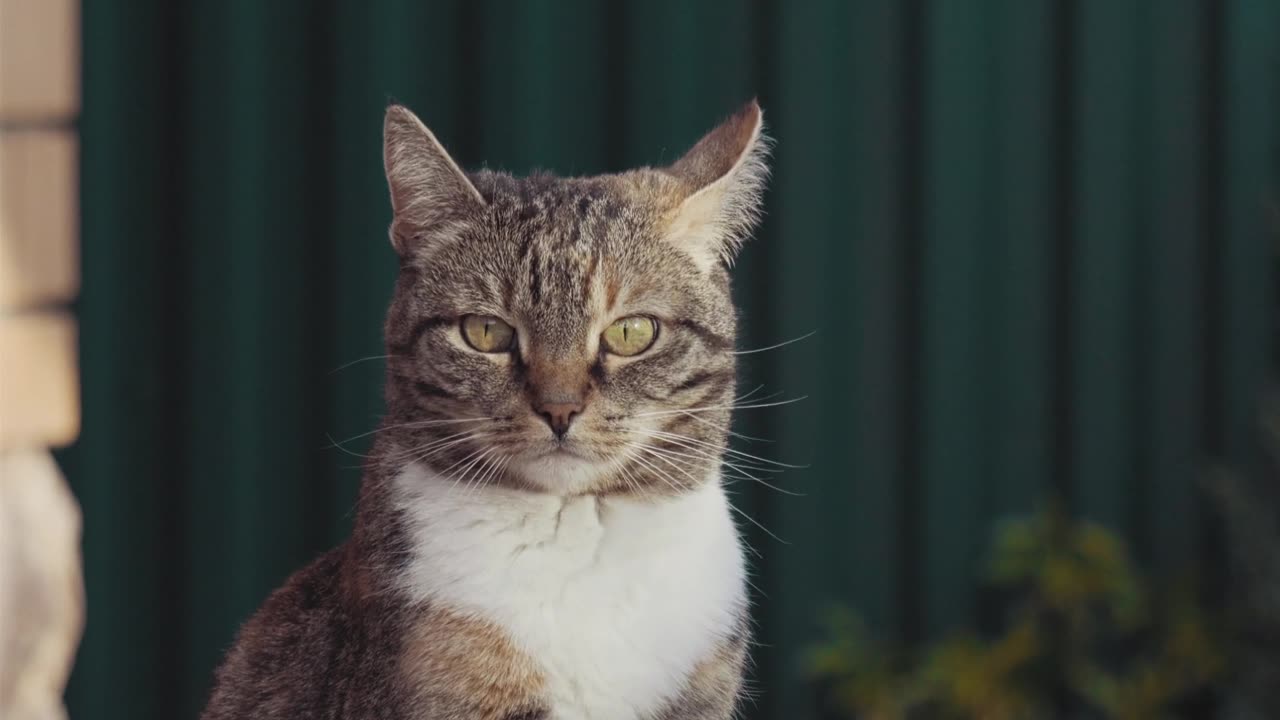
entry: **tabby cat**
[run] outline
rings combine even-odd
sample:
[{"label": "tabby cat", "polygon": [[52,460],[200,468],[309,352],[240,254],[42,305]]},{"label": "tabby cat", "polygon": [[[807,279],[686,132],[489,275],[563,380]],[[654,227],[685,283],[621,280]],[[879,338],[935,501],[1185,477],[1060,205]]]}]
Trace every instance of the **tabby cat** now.
[{"label": "tabby cat", "polygon": [[668,167],[581,178],[462,171],[416,116],[400,105],[386,112],[384,158],[394,216],[389,235],[401,265],[386,323],[386,412],[366,468],[352,538],[291,577],[243,627],[217,676],[205,720],[336,718],[467,720],[695,720],[731,718],[740,695],[749,632],[743,556],[719,474],[735,397],[735,318],[728,267],[757,220],[767,169],[761,110],[753,100]]}]

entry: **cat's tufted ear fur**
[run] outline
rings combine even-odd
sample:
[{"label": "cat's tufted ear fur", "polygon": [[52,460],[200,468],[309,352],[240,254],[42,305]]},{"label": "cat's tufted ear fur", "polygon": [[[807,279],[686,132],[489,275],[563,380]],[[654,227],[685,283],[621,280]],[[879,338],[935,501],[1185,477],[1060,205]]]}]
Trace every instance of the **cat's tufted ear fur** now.
[{"label": "cat's tufted ear fur", "polygon": [[679,160],[665,170],[679,180],[684,188],[679,204],[672,213],[667,229],[669,238],[687,251],[707,270],[719,261],[731,265],[736,254],[760,219],[762,196],[769,171],[767,164],[770,142],[764,133],[762,111],[754,99],[707,134]]},{"label": "cat's tufted ear fur", "polygon": [[386,112],[384,127],[384,162],[394,215],[391,230],[391,240],[398,253],[405,254],[408,245],[438,225],[464,217],[485,205],[486,201],[431,132],[414,113],[401,105],[391,105]]}]

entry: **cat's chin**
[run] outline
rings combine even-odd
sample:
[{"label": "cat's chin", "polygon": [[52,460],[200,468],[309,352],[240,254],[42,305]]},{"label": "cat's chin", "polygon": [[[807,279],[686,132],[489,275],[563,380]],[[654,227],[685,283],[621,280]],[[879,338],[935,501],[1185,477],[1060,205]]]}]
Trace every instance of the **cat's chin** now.
[{"label": "cat's chin", "polygon": [[562,447],[526,460],[518,466],[517,470],[531,486],[546,492],[556,494],[578,494],[590,492],[606,475],[608,471],[607,464],[588,458],[570,449]]}]

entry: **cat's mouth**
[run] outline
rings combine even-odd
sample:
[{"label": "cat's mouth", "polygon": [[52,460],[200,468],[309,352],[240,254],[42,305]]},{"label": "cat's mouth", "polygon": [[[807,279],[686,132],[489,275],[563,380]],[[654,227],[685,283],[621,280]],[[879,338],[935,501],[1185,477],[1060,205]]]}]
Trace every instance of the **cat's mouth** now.
[{"label": "cat's mouth", "polygon": [[576,450],[565,441],[561,440],[554,442],[553,447],[546,451],[543,455],[544,458],[557,458],[568,457],[580,459],[588,459],[584,454]]}]

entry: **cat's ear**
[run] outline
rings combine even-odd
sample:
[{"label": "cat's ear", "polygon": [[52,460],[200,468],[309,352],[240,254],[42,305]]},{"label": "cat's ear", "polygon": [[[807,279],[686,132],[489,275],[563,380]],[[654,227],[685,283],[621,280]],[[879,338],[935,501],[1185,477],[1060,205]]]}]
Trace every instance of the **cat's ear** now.
[{"label": "cat's ear", "polygon": [[764,133],[762,111],[754,99],[707,135],[665,171],[680,180],[684,188],[679,204],[672,213],[667,229],[669,238],[689,252],[705,270],[719,262],[731,265],[738,250],[757,224],[761,213],[761,201],[768,174],[769,139]]},{"label": "cat's ear", "polygon": [[406,245],[441,223],[464,216],[487,204],[483,197],[431,132],[414,113],[401,105],[391,105],[386,112],[384,127],[384,164],[394,215],[391,231],[391,240],[397,251],[404,254]]}]

